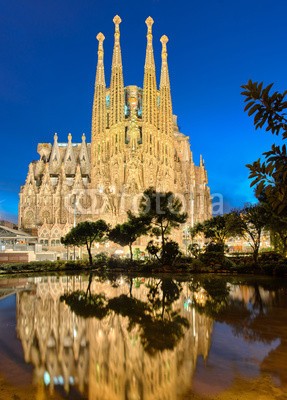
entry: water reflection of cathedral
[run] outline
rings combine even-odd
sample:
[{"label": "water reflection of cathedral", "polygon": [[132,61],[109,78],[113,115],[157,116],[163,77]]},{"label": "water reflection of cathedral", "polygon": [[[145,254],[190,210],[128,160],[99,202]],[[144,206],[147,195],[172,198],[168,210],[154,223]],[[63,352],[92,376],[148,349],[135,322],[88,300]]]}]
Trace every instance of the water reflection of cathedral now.
[{"label": "water reflection of cathedral", "polygon": [[[181,399],[190,388],[198,356],[206,358],[209,352],[212,327],[212,320],[204,315],[199,315],[191,305],[187,285],[183,284],[183,290],[179,298],[172,307],[179,310],[181,315],[188,319],[190,326],[186,331],[184,336],[173,350],[167,350],[151,355],[144,351],[140,338],[140,334],[138,325],[128,331],[128,319],[112,312],[101,320],[94,318],[86,319],[76,316],[64,302],[60,302],[60,296],[68,291],[87,289],[88,282],[79,277],[35,278],[33,291],[25,291],[17,295],[17,331],[24,350],[25,361],[34,364],[34,379],[37,384],[45,384],[53,393],[55,385],[62,385],[68,392],[73,385],[90,400],[119,399]],[[107,282],[102,283],[97,281],[92,282],[92,293],[103,292],[109,299],[129,292],[129,285],[122,279],[117,287],[113,287]],[[148,289],[144,282],[138,287],[133,287],[133,296],[145,302]]]}]

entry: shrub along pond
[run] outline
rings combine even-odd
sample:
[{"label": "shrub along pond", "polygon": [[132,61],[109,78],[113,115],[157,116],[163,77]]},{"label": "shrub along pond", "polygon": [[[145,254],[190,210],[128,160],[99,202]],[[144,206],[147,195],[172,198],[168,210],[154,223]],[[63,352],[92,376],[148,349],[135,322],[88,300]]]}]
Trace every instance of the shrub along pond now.
[{"label": "shrub along pond", "polygon": [[76,272],[90,270],[133,272],[151,273],[155,272],[188,273],[223,273],[267,275],[287,276],[287,259],[281,255],[275,252],[260,253],[258,259],[257,263],[254,263],[252,255],[246,254],[242,254],[224,255],[223,252],[211,251],[200,254],[195,257],[180,256],[175,259],[173,263],[162,262],[156,259],[136,260],[109,257],[104,253],[99,254],[94,258],[92,268],[87,260],[69,261],[60,260],[55,262],[48,261],[44,261],[16,264],[0,264],[0,275],[26,273],[40,273],[74,271]]}]

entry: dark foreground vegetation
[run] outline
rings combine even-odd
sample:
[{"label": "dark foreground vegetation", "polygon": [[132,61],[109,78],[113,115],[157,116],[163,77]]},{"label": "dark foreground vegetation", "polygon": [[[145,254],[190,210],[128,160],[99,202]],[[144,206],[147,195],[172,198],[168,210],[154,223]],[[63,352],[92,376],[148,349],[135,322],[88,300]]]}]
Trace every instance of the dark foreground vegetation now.
[{"label": "dark foreground vegetation", "polygon": [[215,251],[205,251],[196,258],[192,257],[182,256],[177,258],[173,265],[155,260],[134,260],[109,257],[105,253],[100,254],[94,259],[92,268],[88,260],[68,261],[63,260],[54,262],[48,261],[43,261],[20,264],[4,264],[0,265],[0,275],[13,274],[41,273],[73,271],[77,273],[81,271],[97,271],[100,273],[112,272],[159,273],[169,273],[173,274],[196,273],[213,273],[236,274],[251,274],[262,275],[287,276],[287,259],[278,253],[272,252],[260,253],[256,265],[251,254],[223,255],[225,254]]}]

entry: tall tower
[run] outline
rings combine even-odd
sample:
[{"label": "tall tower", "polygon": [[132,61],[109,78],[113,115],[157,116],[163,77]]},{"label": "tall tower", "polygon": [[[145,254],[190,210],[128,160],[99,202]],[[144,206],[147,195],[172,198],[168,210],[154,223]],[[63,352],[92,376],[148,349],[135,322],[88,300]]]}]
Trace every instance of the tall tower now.
[{"label": "tall tower", "polygon": [[145,63],[144,70],[143,96],[143,122],[146,124],[152,125],[153,127],[157,127],[157,116],[158,112],[157,107],[157,96],[156,73],[154,58],[153,47],[152,39],[153,40],[152,30],[152,26],[154,22],[152,18],[148,17],[145,22],[147,26],[147,42]]},{"label": "tall tower", "polygon": [[167,59],[167,47],[166,45],[168,41],[168,37],[165,35],[163,35],[160,40],[162,44],[162,51],[161,55],[162,61],[160,83],[160,96],[159,119],[159,128],[162,133],[168,137],[171,137],[173,133],[173,120],[172,105],[170,85],[168,66]]},{"label": "tall tower", "polygon": [[[19,226],[25,229],[38,229],[40,243],[57,243],[69,230],[74,220],[79,221],[103,219],[112,225],[126,221],[128,209],[136,213],[139,199],[146,188],[153,187],[158,191],[171,191],[178,195],[183,203],[183,208],[189,215],[189,225],[208,219],[211,215],[210,198],[205,167],[201,161],[200,166],[194,164],[188,136],[180,132],[173,111],[167,55],[167,36],[162,36],[160,40],[162,45],[160,84],[157,88],[153,43],[153,20],[150,16],[145,21],[147,29],[143,84],[143,89],[135,85],[124,86],[122,58],[120,40],[120,29],[121,19],[118,15],[113,18],[114,28],[114,41],[111,72],[110,87],[106,87],[104,64],[104,36],[101,32],[97,35],[98,45],[98,55],[92,113],[91,136],[91,143],[87,143],[84,134],[80,143],[72,142],[72,135],[68,134],[68,143],[58,142],[57,134],[53,143],[40,143],[37,148],[41,159],[31,164],[25,185],[21,188],[19,212]],[[72,198],[78,209],[70,206]]]},{"label": "tall tower", "polygon": [[121,51],[120,42],[120,31],[119,26],[121,22],[121,19],[118,15],[114,17],[113,21],[115,25],[114,41],[114,45],[112,63],[111,79],[110,88],[110,110],[111,108],[110,117],[110,126],[112,127],[116,124],[121,123],[124,119],[124,87],[123,72]]},{"label": "tall tower", "polygon": [[[116,191],[123,183],[124,178],[123,175],[124,165],[123,154],[125,135],[125,128],[124,124],[125,118],[125,103],[124,88],[123,71],[121,50],[120,43],[120,29],[119,27],[122,20],[117,14],[113,20],[115,26],[114,39],[114,43],[109,94],[109,100],[108,126],[109,130],[107,132],[107,150],[108,162],[105,169],[105,191],[108,193],[114,192],[116,186]],[[118,213],[118,204],[110,204],[111,197],[109,196],[106,201],[112,209],[113,207],[114,213]]]},{"label": "tall tower", "polygon": [[172,105],[170,85],[167,57],[167,47],[168,37],[164,34],[160,40],[162,44],[162,50],[161,54],[162,62],[161,68],[160,87],[159,94],[160,98],[159,107],[159,129],[162,143],[164,143],[163,154],[163,174],[165,182],[166,183],[164,189],[168,190],[169,187],[173,188],[174,178],[174,137],[173,120]]},{"label": "tall tower", "polygon": [[101,163],[103,148],[103,141],[105,141],[106,115],[106,89],[104,65],[104,54],[103,43],[105,36],[101,33],[97,34],[98,46],[98,60],[96,73],[94,98],[92,115],[91,150],[91,180],[93,188],[100,183],[101,177]]}]

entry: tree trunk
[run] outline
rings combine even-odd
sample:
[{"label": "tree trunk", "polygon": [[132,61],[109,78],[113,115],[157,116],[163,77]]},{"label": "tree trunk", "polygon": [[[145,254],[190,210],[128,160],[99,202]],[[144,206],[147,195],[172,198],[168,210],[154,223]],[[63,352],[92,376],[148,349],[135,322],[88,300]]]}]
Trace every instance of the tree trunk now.
[{"label": "tree trunk", "polygon": [[253,259],[254,263],[257,264],[258,262],[259,246],[260,245],[256,245],[254,246]]},{"label": "tree trunk", "polygon": [[165,244],[164,229],[162,225],[161,226],[161,231],[162,247],[162,259],[166,258],[165,257]]},{"label": "tree trunk", "polygon": [[133,256],[132,247],[132,243],[129,243],[130,256],[130,260],[133,261]]},{"label": "tree trunk", "polygon": [[89,275],[89,279],[88,286],[86,292],[86,296],[87,296],[89,292],[90,297],[91,295],[91,286],[93,277],[93,273],[91,272]]},{"label": "tree trunk", "polygon": [[133,283],[133,278],[130,278],[130,282],[129,291],[130,297],[133,297],[132,293]]},{"label": "tree trunk", "polygon": [[87,243],[87,247],[86,245],[87,249],[89,258],[89,264],[92,268],[93,264],[93,260],[91,252],[91,248]]}]

